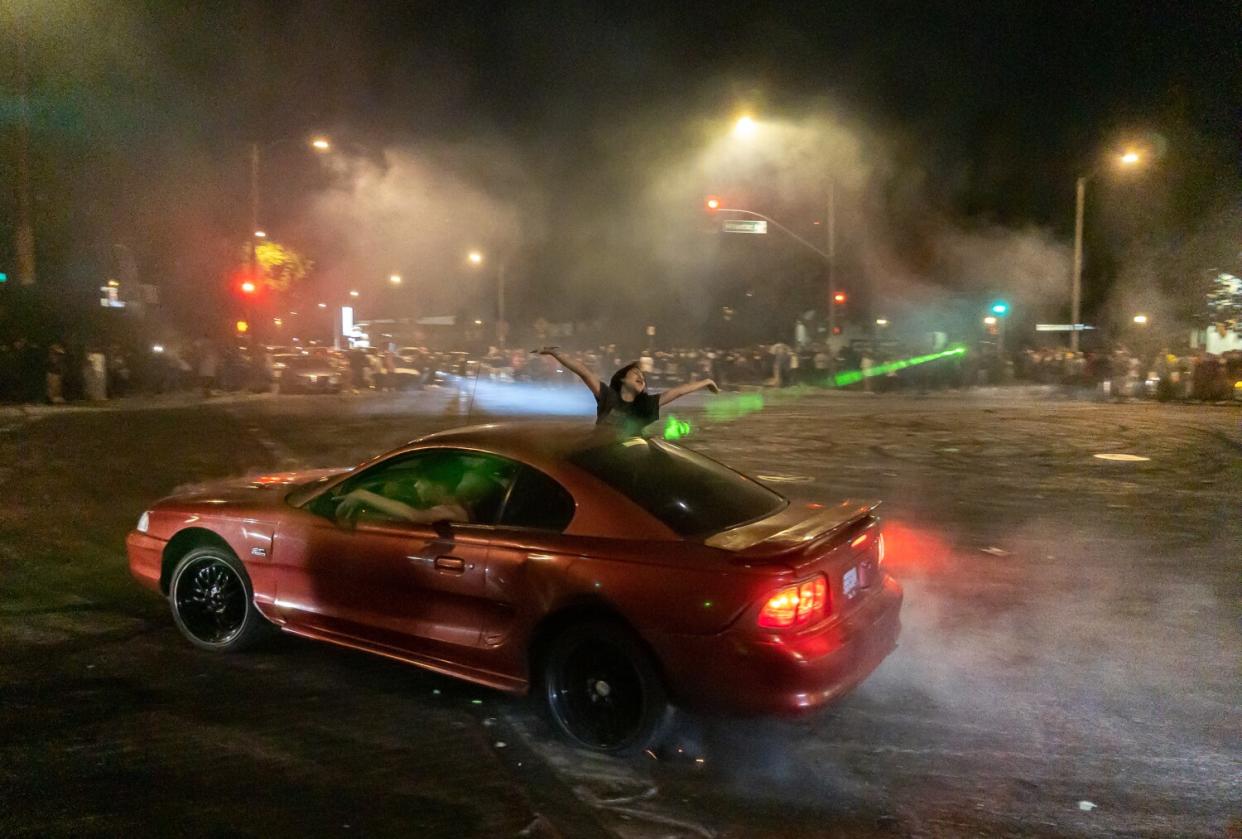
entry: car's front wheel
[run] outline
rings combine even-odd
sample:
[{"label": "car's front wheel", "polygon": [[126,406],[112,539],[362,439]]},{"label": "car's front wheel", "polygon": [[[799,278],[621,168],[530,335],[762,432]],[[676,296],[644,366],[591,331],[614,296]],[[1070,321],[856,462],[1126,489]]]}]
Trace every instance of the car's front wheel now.
[{"label": "car's front wheel", "polygon": [[669,716],[667,696],[659,675],[650,657],[636,637],[619,624],[599,622],[574,625],[555,638],[544,656],[541,674],[543,696],[550,716],[557,728],[576,744],[596,751],[617,755],[632,754],[650,745],[656,738]]},{"label": "car's front wheel", "polygon": [[214,652],[233,652],[249,647],[262,638],[270,626],[254,606],[253,588],[243,565],[229,550],[214,546],[202,546],[189,551],[175,566],[169,586],[169,599],[174,621],[184,636],[197,647]]}]

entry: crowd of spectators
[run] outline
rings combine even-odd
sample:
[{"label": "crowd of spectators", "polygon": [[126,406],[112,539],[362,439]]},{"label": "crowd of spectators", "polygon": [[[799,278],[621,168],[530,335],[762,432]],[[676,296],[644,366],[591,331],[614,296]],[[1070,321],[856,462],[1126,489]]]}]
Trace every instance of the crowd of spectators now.
[{"label": "crowd of spectators", "polygon": [[1057,348],[1026,348],[1017,356],[1015,374],[1018,379],[1040,384],[1051,384],[1069,388],[1091,389],[1111,398],[1153,398],[1164,401],[1173,400],[1218,401],[1242,398],[1242,352],[1232,351],[1217,355],[1195,351],[1176,354],[1166,347],[1153,354],[1135,352],[1118,345],[1110,351],[1073,351]]},{"label": "crowd of spectators", "polygon": [[[831,353],[821,345],[798,347],[780,343],[738,348],[680,348],[642,351],[636,356],[653,389],[710,377],[724,388],[835,384],[865,391],[931,390],[1022,383],[1048,385],[1109,398],[1216,401],[1242,398],[1242,352],[1218,356],[1195,352],[1176,354],[1164,349],[1150,357],[1126,350],[1072,352],[1063,348],[1026,348],[1004,357],[986,347],[911,366],[887,364],[927,353],[930,349],[855,343]],[[282,372],[292,359],[317,359],[332,375],[332,392],[403,390],[456,385],[476,375],[499,381],[576,384],[554,359],[521,349],[466,353],[415,347],[333,349],[329,347],[250,347],[203,338],[180,345],[158,346],[139,353],[120,347],[40,345],[20,340],[0,347],[0,401],[10,403],[109,399],[139,393],[199,392],[206,397],[221,392],[278,390]],[[567,353],[605,378],[635,357],[612,344]],[[837,373],[860,370],[864,375],[842,385]]]}]

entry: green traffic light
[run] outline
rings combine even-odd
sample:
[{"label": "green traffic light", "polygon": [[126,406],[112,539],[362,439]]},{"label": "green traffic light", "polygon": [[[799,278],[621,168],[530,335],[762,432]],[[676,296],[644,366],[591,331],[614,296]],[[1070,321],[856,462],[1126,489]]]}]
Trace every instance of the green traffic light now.
[{"label": "green traffic light", "polygon": [[994,314],[1003,316],[1003,315],[1007,314],[1009,308],[1007,303],[1002,301],[994,303],[991,307],[991,310]]}]

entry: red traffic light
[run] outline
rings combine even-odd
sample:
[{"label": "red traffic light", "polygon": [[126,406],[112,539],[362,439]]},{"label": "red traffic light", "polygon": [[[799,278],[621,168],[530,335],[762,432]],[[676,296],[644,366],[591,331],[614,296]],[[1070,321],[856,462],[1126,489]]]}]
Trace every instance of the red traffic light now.
[{"label": "red traffic light", "polygon": [[716,210],[720,208],[721,204],[720,199],[715,196],[707,196],[705,200],[705,205],[708,210]]},{"label": "red traffic light", "polygon": [[257,289],[256,284],[250,280],[246,280],[241,283],[240,290],[247,295],[251,295],[255,293]]},{"label": "red traffic light", "polygon": [[833,296],[833,302],[837,304],[842,304],[846,303],[847,299],[846,293],[842,292],[836,292]]}]

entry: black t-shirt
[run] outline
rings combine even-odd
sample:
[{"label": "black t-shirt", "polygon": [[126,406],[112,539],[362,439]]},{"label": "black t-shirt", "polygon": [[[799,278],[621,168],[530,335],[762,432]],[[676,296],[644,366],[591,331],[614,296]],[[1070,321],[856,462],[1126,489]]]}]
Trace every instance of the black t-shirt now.
[{"label": "black t-shirt", "polygon": [[648,425],[659,418],[659,396],[645,392],[636,395],[632,402],[625,402],[616,391],[606,383],[601,383],[597,403],[597,424],[606,424],[615,426],[623,430],[626,434],[637,435]]}]

